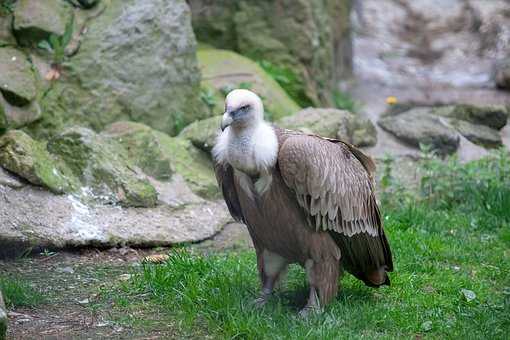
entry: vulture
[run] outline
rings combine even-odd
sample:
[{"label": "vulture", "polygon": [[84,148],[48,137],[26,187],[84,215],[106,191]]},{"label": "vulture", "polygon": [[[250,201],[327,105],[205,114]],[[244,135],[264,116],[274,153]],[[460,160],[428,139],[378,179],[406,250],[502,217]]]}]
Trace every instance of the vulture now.
[{"label": "vulture", "polygon": [[257,305],[264,305],[272,293],[276,283],[283,278],[289,264],[297,263],[305,268],[310,289],[307,303],[299,313],[303,316],[321,309],[336,297],[338,290],[338,281],[344,269],[369,286],[374,287],[389,285],[390,281],[387,273],[393,270],[391,250],[384,232],[381,218],[374,192],[373,174],[375,165],[372,159],[350,144],[337,140],[280,128],[265,122],[262,100],[253,92],[243,89],[237,89],[230,92],[226,97],[221,129],[212,152],[216,177],[229,211],[234,219],[246,225],[254,245],[262,288],[260,297],[255,300]]}]

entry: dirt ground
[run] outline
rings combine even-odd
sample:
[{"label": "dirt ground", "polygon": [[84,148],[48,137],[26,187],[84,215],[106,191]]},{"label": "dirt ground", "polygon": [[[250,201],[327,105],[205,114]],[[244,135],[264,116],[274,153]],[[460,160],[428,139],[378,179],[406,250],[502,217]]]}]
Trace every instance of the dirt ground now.
[{"label": "dirt ground", "polygon": [[[134,329],[119,325],[115,321],[119,317],[113,310],[104,305],[97,307],[98,295],[103,291],[128,279],[133,269],[140,265],[146,256],[167,253],[170,248],[143,249],[123,248],[115,248],[103,250],[87,248],[75,251],[59,251],[50,255],[42,253],[11,261],[0,261],[0,276],[12,276],[27,282],[44,295],[46,301],[34,308],[18,308],[9,311],[9,320],[8,339],[89,339],[112,338],[124,339],[128,338],[145,339],[168,338],[183,338],[178,326],[166,324],[152,324],[148,327],[138,327]],[[231,223],[213,238],[198,244],[188,245],[197,251],[204,253],[251,247],[251,243],[246,228],[239,224]],[[157,315],[151,314],[144,317],[157,319]]]}]

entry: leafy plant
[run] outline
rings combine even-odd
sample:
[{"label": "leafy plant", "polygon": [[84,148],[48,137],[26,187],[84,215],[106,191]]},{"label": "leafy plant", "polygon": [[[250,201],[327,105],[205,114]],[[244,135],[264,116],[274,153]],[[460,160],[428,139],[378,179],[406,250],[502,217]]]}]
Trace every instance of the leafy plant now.
[{"label": "leafy plant", "polygon": [[358,105],[351,96],[347,93],[343,92],[339,90],[335,90],[333,94],[333,99],[335,107],[339,109],[346,110],[352,112],[354,112],[358,110]]},{"label": "leafy plant", "polygon": [[12,14],[14,10],[14,4],[16,0],[0,0],[0,16],[3,15],[5,15]]},{"label": "leafy plant", "polygon": [[205,105],[211,110],[215,107],[216,103],[217,102],[214,94],[214,90],[210,88],[201,88],[200,93],[200,98]]},{"label": "leafy plant", "polygon": [[65,58],[65,50],[72,38],[74,27],[74,17],[72,16],[70,21],[66,25],[64,33],[62,36],[54,34],[50,35],[48,40],[43,40],[39,42],[38,47],[51,53],[53,61],[52,62],[52,66],[59,68],[62,64]]}]

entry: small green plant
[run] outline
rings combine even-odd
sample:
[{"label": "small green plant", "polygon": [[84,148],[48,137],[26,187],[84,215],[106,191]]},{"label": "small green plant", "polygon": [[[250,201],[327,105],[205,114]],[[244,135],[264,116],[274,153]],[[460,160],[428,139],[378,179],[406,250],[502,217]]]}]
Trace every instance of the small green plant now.
[{"label": "small green plant", "polygon": [[215,91],[210,88],[201,88],[200,95],[200,97],[202,101],[209,109],[209,110],[213,110],[216,104],[216,98],[214,92]]},{"label": "small green plant", "polygon": [[43,40],[39,42],[38,46],[39,48],[47,51],[52,54],[52,69],[54,72],[50,74],[49,78],[52,78],[49,80],[58,79],[60,76],[61,70],[61,66],[65,59],[65,50],[71,40],[73,34],[74,26],[74,17],[72,16],[70,21],[66,25],[64,33],[62,36],[54,34],[51,34],[47,40]]},{"label": "small green plant", "polygon": [[343,92],[339,90],[335,90],[333,93],[333,99],[335,107],[339,109],[346,110],[352,112],[354,112],[358,110],[358,106],[357,104],[351,96],[347,93]]},{"label": "small green plant", "polygon": [[0,0],[0,16],[3,15],[8,15],[13,13],[14,9],[14,4],[16,0]]},{"label": "small green plant", "polygon": [[5,277],[0,277],[0,290],[3,294],[4,299],[6,304],[8,308],[19,307],[32,307],[44,302],[44,298],[42,294],[33,289],[29,284],[25,282],[15,278]]},{"label": "small green plant", "polygon": [[258,63],[264,70],[267,74],[273,78],[287,93],[299,106],[304,107],[313,106],[313,103],[307,95],[304,89],[304,85],[296,73],[289,68],[277,65],[266,60],[260,60]]}]

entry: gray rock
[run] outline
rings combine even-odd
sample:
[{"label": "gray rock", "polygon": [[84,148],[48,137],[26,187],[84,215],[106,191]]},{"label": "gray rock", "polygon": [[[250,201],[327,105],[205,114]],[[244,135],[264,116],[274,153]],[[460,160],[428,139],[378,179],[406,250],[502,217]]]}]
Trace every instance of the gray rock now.
[{"label": "gray rock", "polygon": [[14,33],[19,43],[26,46],[34,46],[42,40],[47,40],[51,34],[62,35],[64,34],[66,24],[71,20],[72,12],[72,8],[67,2],[60,0],[46,0],[42,1],[24,0],[18,0],[15,6],[13,27]]},{"label": "gray rock", "polygon": [[352,51],[350,35],[350,1],[340,0],[311,1],[307,0],[281,1],[277,0],[255,1],[239,1],[221,0],[213,2],[209,0],[190,0],[193,17],[193,25],[199,41],[221,48],[237,51],[243,55],[258,61],[265,61],[264,66],[280,76],[280,83],[296,102],[302,106],[318,105],[332,106],[332,94],[341,77],[349,74],[351,69]]},{"label": "gray rock", "polygon": [[5,99],[12,105],[21,106],[28,105],[31,101],[35,99],[37,91],[36,84],[36,79],[30,63],[22,52],[16,49],[9,47],[0,48],[0,91]]},{"label": "gray rock", "polygon": [[40,103],[43,111],[42,121],[30,130],[36,135],[43,137],[61,129],[63,125],[85,125],[98,131],[114,121],[126,120],[141,122],[158,130],[174,135],[187,124],[197,119],[205,118],[210,114],[200,100],[200,72],[197,65],[196,52],[196,42],[191,26],[189,8],[184,0],[157,0],[143,1],[128,0],[107,2],[105,12],[88,22],[86,34],[82,35],[78,53],[67,61],[63,73],[67,77],[56,83]]},{"label": "gray rock", "polygon": [[285,117],[276,124],[289,129],[302,131],[306,133],[311,133],[330,138],[338,138],[346,142],[359,146],[367,146],[376,144],[376,129],[369,120],[344,110],[317,108],[307,108],[293,115]]},{"label": "gray rock", "polygon": [[418,108],[400,114],[396,116],[384,117],[377,122],[381,127],[403,141],[413,146],[417,147],[421,144],[429,145],[440,154],[450,154],[455,152],[459,145],[459,137],[457,132],[446,124],[440,117],[430,114]]},{"label": "gray rock", "polygon": [[65,165],[58,162],[50,155],[43,144],[34,140],[24,132],[17,130],[10,130],[0,138],[0,166],[12,172],[34,184],[46,187],[56,193],[61,193],[75,190],[78,186],[78,182],[69,169]]},{"label": "gray rock", "polygon": [[452,120],[451,123],[460,133],[470,141],[476,144],[489,148],[496,148],[502,146],[502,141],[500,133],[496,130],[484,125],[478,125],[470,123],[465,121],[459,120]]},{"label": "gray rock", "polygon": [[2,128],[2,124],[4,129],[15,129],[23,127],[32,123],[40,119],[41,115],[41,110],[39,105],[35,100],[27,105],[21,107],[12,105],[7,102],[4,98],[0,96],[0,116],[3,114],[4,120],[4,125],[2,122],[2,118],[0,117],[0,131]]},{"label": "gray rock", "polygon": [[497,87],[501,89],[510,90],[510,58],[500,62],[495,65],[494,74],[494,79]]},{"label": "gray rock", "polygon": [[85,128],[72,127],[65,130],[60,134],[48,142],[47,149],[61,160],[70,168],[74,175],[80,179],[86,190],[90,190],[93,198],[97,198],[113,203],[119,203],[126,206],[145,207],[155,206],[157,202],[157,193],[147,179],[129,159],[126,151],[122,146],[113,140],[105,137]]},{"label": "gray rock", "polygon": [[0,45],[15,45],[16,41],[13,35],[11,30],[12,24],[12,15],[8,14],[4,14],[0,13]]},{"label": "gray rock", "polygon": [[13,173],[9,172],[0,166],[0,185],[6,186],[11,188],[18,189],[26,185],[24,183],[16,176]]},{"label": "gray rock", "polygon": [[484,106],[478,106],[463,104],[454,105],[434,107],[430,109],[430,113],[437,115],[466,121],[474,124],[487,126],[499,130],[507,124],[508,116],[508,109],[504,106],[500,105]]},{"label": "gray rock", "polygon": [[120,246],[137,246],[141,247],[164,246],[186,242],[194,242],[209,238],[218,232],[230,219],[228,211],[223,201],[213,202],[201,201],[180,206],[177,209],[166,205],[150,208],[121,208],[117,206],[87,206],[71,195],[64,196],[51,194],[50,192],[29,186],[17,190],[0,185],[0,256],[13,255],[12,252],[21,252],[30,247],[36,246],[61,248],[66,247],[91,246],[109,247]]},{"label": "gray rock", "polygon": [[218,133],[221,131],[220,128],[222,116],[216,116],[203,120],[194,122],[181,131],[178,137],[184,138],[190,140],[193,145],[198,148],[204,151],[209,152],[211,151],[215,143]]},{"label": "gray rock", "polygon": [[0,289],[0,340],[5,340],[7,331],[8,319],[7,311],[3,298],[2,292]]}]

